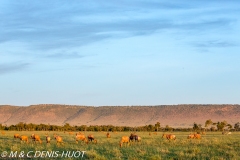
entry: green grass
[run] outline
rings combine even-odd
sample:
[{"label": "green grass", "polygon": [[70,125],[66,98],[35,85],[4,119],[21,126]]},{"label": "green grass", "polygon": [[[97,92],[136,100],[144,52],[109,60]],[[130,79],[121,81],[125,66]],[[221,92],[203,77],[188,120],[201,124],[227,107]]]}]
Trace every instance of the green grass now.
[{"label": "green grass", "polygon": [[[74,140],[75,135],[70,135],[67,133],[62,132],[50,132],[24,131],[20,132],[14,131],[5,131],[5,135],[0,134],[0,154],[5,151],[9,153],[12,151],[24,151],[24,153],[31,151],[59,151],[60,153],[68,151],[86,151],[85,155],[81,159],[94,159],[99,160],[110,159],[116,160],[120,159],[133,160],[143,159],[150,160],[170,159],[175,160],[193,160],[197,159],[212,160],[236,160],[240,159],[240,132],[233,132],[232,135],[223,135],[219,132],[207,132],[207,135],[203,135],[201,140],[192,139],[192,140],[187,139],[188,132],[174,132],[177,138],[175,141],[169,141],[161,137],[162,133],[160,132],[156,135],[149,136],[148,132],[136,132],[142,138],[142,142],[131,143],[129,146],[125,145],[121,148],[119,146],[119,142],[121,137],[126,135],[129,136],[131,132],[126,132],[110,133],[112,138],[106,138],[106,134],[103,132],[85,132],[85,135],[93,134],[99,143],[95,144],[91,143],[87,144],[79,142],[78,144]],[[30,140],[28,144],[13,138],[14,133],[18,133],[21,135],[25,135],[29,136],[33,133],[40,135],[43,141],[43,144],[34,143]],[[64,138],[64,144],[58,146],[53,138],[53,133],[56,133]],[[52,138],[50,146],[45,143],[45,133],[48,133]],[[63,158],[66,159],[78,159],[76,158]],[[55,158],[47,158],[50,159],[57,159]]]}]

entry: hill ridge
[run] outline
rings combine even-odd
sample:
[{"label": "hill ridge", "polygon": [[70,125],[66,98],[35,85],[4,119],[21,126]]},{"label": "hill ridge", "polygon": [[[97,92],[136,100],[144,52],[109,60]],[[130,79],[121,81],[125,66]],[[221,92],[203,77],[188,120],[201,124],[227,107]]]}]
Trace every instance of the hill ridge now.
[{"label": "hill ridge", "polygon": [[231,123],[235,123],[240,121],[240,105],[236,104],[190,104],[168,105],[142,106],[101,106],[97,107],[91,106],[69,105],[52,104],[40,104],[38,105],[22,106],[0,105],[0,123],[8,125],[15,124],[20,122],[40,124],[41,123],[49,124],[62,125],[66,123],[73,125],[107,125],[130,126],[141,126],[151,124],[155,124],[156,122],[160,122],[162,126],[168,125],[175,127],[186,127],[191,126],[195,122],[200,124],[204,124],[207,119],[212,119],[212,121],[221,121],[225,120]]}]

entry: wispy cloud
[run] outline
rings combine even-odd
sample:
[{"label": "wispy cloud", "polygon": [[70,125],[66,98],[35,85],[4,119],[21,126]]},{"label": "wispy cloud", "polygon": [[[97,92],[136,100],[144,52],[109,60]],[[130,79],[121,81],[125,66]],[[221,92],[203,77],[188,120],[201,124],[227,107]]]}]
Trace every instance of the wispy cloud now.
[{"label": "wispy cloud", "polygon": [[[0,25],[0,42],[11,41],[19,41],[28,43],[30,50],[46,51],[47,50],[64,49],[82,46],[107,39],[112,39],[135,36],[142,36],[152,34],[156,32],[178,30],[178,32],[191,32],[191,34],[197,34],[201,31],[208,35],[212,30],[222,30],[225,28],[231,29],[233,23],[238,21],[232,17],[219,14],[225,10],[231,10],[231,14],[238,11],[230,7],[217,8],[215,4],[217,0],[207,4],[197,2],[191,3],[188,1],[157,2],[159,1],[113,1],[109,2],[101,1],[82,2],[74,1],[69,2],[53,1],[44,1],[40,3],[29,1],[27,7],[24,3],[18,2],[6,2],[2,5],[0,13],[2,23]],[[57,53],[47,55],[48,58],[82,58],[81,55],[69,53]],[[207,7],[206,12],[204,7]],[[209,12],[211,15],[209,19]]]},{"label": "wispy cloud", "polygon": [[16,62],[14,63],[10,63],[0,64],[0,74],[5,74],[9,73],[23,70],[27,68],[30,64],[28,63],[22,63]]},{"label": "wispy cloud", "polygon": [[77,53],[69,53],[71,54],[67,53],[68,54],[64,53],[57,53],[55,54],[47,55],[46,58],[52,58],[56,59],[54,58],[59,59],[70,59],[75,58],[73,59],[78,58],[82,58],[86,57]]},{"label": "wispy cloud", "polygon": [[[177,15],[175,18],[162,14],[172,14],[169,9],[175,10],[182,9],[191,9],[198,6],[190,6],[186,3],[182,3],[176,2],[172,3],[168,2],[158,2],[154,1],[144,2],[131,1],[115,2],[110,2],[106,3],[99,1],[88,3],[71,2],[64,7],[63,8],[64,2],[58,2],[56,1],[50,2],[45,3],[47,4],[29,3],[28,7],[21,3],[15,2],[15,4],[11,4],[9,11],[3,12],[1,18],[2,23],[0,26],[3,37],[9,37],[0,39],[5,40],[17,39],[21,41],[30,41],[37,44],[42,43],[47,40],[48,42],[44,44],[49,48],[60,45],[64,42],[67,46],[71,43],[76,45],[77,43],[81,45],[111,37],[116,37],[111,33],[122,32],[129,36],[152,33],[157,30],[169,28],[168,29],[174,28],[190,29],[209,26],[215,27],[218,25],[225,25],[228,20],[211,20],[204,22],[206,23],[201,22],[201,25],[195,25],[196,23],[188,22]],[[183,24],[176,24],[177,18],[180,18]],[[157,15],[153,18],[152,14],[156,14]],[[54,6],[62,6],[57,8]],[[79,19],[73,18],[77,16]],[[98,33],[106,33],[100,35]],[[47,43],[51,43],[48,46]],[[56,46],[55,43],[59,43]]]},{"label": "wispy cloud", "polygon": [[[8,39],[3,39],[1,41],[13,39],[11,40],[26,41],[24,42],[30,41],[30,48],[40,50],[49,50],[53,49],[77,47],[110,38],[119,38],[143,35],[148,35],[163,30],[177,30],[190,32],[191,31],[197,32],[199,31],[203,32],[204,31],[206,32],[213,29],[230,26],[230,25],[234,20],[229,19],[209,20],[205,20],[196,22],[188,21],[184,21],[180,23],[176,23],[175,21],[162,18],[149,18],[147,19],[139,19],[117,20],[113,22],[103,22],[87,24],[84,25],[80,24],[76,24],[58,28],[59,27],[45,29],[41,28],[33,30],[23,30],[19,31],[19,29],[8,32],[2,33],[3,37],[8,37]],[[57,56],[48,55],[49,57],[56,58]],[[73,56],[71,53],[70,55],[66,55],[66,57]]]},{"label": "wispy cloud", "polygon": [[214,41],[210,41],[202,42],[194,43],[193,45],[200,48],[221,48],[238,46],[236,43],[228,42],[227,41],[213,40]]}]

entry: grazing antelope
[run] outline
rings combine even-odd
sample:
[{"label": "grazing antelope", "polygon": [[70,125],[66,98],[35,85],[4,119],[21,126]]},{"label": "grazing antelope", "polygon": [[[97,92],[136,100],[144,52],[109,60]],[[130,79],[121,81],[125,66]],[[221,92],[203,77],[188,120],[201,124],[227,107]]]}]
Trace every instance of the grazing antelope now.
[{"label": "grazing antelope", "polygon": [[201,134],[197,134],[199,133],[195,134],[194,133],[194,138],[197,139],[201,139]]},{"label": "grazing antelope", "polygon": [[75,141],[76,139],[76,143],[78,143],[79,140],[84,142],[88,143],[88,141],[85,136],[84,134],[76,134]]},{"label": "grazing antelope", "polygon": [[111,134],[110,136],[109,132],[106,134],[107,138],[111,138]]},{"label": "grazing antelope", "polygon": [[224,135],[228,135],[233,134],[231,132],[227,131],[223,131],[222,134]]},{"label": "grazing antelope", "polygon": [[51,140],[50,136],[46,136],[46,143],[49,144],[50,144],[50,140]]},{"label": "grazing antelope", "polygon": [[170,141],[171,140],[175,140],[176,138],[176,136],[172,134],[164,134],[163,133],[162,138],[165,138],[169,140]]},{"label": "grazing antelope", "polygon": [[21,143],[22,141],[28,143],[28,137],[26,136],[20,136]]},{"label": "grazing antelope", "polygon": [[18,134],[14,134],[14,138],[20,138],[20,135]]},{"label": "grazing antelope", "polygon": [[194,134],[189,134],[187,138],[188,139],[194,139]]},{"label": "grazing antelope", "polygon": [[69,135],[74,135],[74,132],[69,132]]},{"label": "grazing antelope", "polygon": [[92,134],[89,134],[87,138],[88,138],[87,144],[90,140],[91,142],[94,141],[92,142],[97,143],[97,141]]},{"label": "grazing antelope", "polygon": [[62,144],[63,142],[63,140],[61,136],[55,135],[54,137],[56,140],[57,144]]},{"label": "grazing antelope", "polygon": [[128,136],[123,136],[121,139],[119,145],[120,143],[120,147],[124,146],[123,145],[123,143],[127,143],[128,146],[130,141],[130,140]]},{"label": "grazing antelope", "polygon": [[[131,135],[129,137],[130,141],[139,141],[139,136],[135,134],[131,133]],[[141,138],[140,137],[140,139],[141,139]]]},{"label": "grazing antelope", "polygon": [[190,139],[201,139],[201,134],[195,133],[193,134],[189,134],[187,138]]},{"label": "grazing antelope", "polygon": [[31,137],[34,142],[38,142],[37,141],[41,144],[42,144],[42,142],[39,135],[33,134],[32,133]]}]

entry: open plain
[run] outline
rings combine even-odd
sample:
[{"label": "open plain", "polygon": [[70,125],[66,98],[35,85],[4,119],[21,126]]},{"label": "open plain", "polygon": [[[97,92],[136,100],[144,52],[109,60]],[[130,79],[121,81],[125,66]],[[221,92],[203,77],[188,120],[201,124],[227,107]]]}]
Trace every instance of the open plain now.
[{"label": "open plain", "polygon": [[[240,155],[239,148],[240,150],[240,132],[233,132],[229,135],[224,135],[220,132],[206,132],[206,135],[202,135],[200,139],[186,139],[190,132],[165,132],[168,134],[172,134],[176,135],[176,140],[169,140],[162,138],[163,132],[152,133],[150,136],[148,132],[136,132],[136,134],[141,137],[141,142],[131,142],[129,145],[124,143],[121,148],[119,144],[122,136],[129,136],[132,132],[109,132],[111,138],[107,138],[106,132],[82,132],[86,137],[90,134],[93,134],[98,143],[92,142],[79,141],[77,144],[75,140],[75,134],[78,132],[31,131],[4,131],[0,136],[0,149],[1,153],[5,151],[9,154],[17,151],[17,157],[22,150],[25,155],[21,158],[14,157],[10,159],[20,159],[27,158],[26,155],[29,151],[33,159],[38,159],[39,154],[34,158],[35,151],[42,151],[54,152],[58,151],[59,156],[64,152],[71,151],[86,151],[81,159],[94,159],[98,160],[111,159],[123,159],[136,160],[147,159],[151,160],[168,159],[172,160],[177,159],[187,160],[188,159],[200,159],[223,160],[228,159],[235,160],[239,159]],[[28,136],[29,140],[28,143],[22,141],[18,138],[14,138],[14,134],[24,135]],[[31,136],[33,133],[39,135],[42,141],[42,143],[32,141]],[[63,142],[58,144],[54,138],[54,135],[62,136]],[[69,157],[59,157],[58,159],[76,159],[69,154]],[[49,145],[45,139],[46,135],[52,137]],[[57,159],[52,157],[45,157],[46,152],[42,156],[48,159]]]}]

